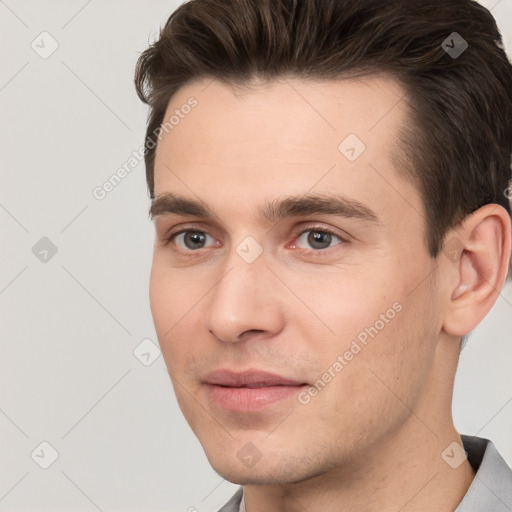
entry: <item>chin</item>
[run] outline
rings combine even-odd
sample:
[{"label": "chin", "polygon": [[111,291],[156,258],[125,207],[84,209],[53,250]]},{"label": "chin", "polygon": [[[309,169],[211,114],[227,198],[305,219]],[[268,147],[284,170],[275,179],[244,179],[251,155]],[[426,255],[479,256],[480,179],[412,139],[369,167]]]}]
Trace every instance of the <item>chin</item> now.
[{"label": "chin", "polygon": [[[240,485],[262,485],[285,484],[296,483],[314,476],[311,471],[312,468],[301,458],[291,458],[287,457],[283,459],[283,453],[265,457],[262,453],[261,459],[257,461],[248,461],[247,465],[237,458],[237,452],[229,456],[226,451],[222,453],[210,454],[206,453],[208,459],[215,472],[225,479],[232,483]],[[239,458],[243,458],[243,454]]]},{"label": "chin", "polygon": [[278,478],[275,473],[270,472],[255,468],[242,468],[238,465],[230,465],[223,463],[217,465],[212,464],[212,467],[216,473],[226,480],[234,484],[241,485],[266,485],[292,483],[294,480]]}]

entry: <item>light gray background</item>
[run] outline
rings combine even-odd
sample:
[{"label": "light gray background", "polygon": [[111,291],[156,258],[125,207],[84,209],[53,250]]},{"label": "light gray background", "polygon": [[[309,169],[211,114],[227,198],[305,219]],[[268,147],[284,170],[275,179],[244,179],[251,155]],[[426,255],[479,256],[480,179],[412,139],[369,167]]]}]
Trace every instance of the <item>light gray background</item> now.
[{"label": "light gray background", "polygon": [[[145,338],[157,343],[148,303],[148,281],[154,232],[147,215],[148,203],[142,162],[101,202],[91,195],[94,188],[103,184],[141,145],[145,131],[146,109],[137,99],[132,85],[135,60],[178,4],[174,1],[96,0],[41,1],[31,0],[0,0],[1,73],[0,80],[1,131],[0,250],[0,305],[2,309],[0,373],[0,512],[114,511],[216,511],[237,488],[213,472],[177,406],[161,355],[147,367],[132,353]],[[457,378],[454,408],[457,427],[461,432],[491,438],[507,461],[512,465],[512,293],[510,285],[498,300],[495,309],[473,335],[463,353]],[[497,16],[509,51],[512,47],[512,0],[482,2]],[[31,250],[42,237],[49,237],[59,251],[42,263]],[[40,51],[49,51],[51,40],[40,32],[47,31],[60,46],[45,60],[30,47],[34,39]],[[58,452],[58,458],[47,470],[40,467],[52,456],[44,440]]]}]

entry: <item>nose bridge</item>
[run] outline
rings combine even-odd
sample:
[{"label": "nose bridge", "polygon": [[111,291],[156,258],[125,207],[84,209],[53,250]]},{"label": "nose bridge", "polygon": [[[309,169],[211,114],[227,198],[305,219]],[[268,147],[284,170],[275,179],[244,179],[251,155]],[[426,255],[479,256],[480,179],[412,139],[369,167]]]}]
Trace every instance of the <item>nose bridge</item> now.
[{"label": "nose bridge", "polygon": [[233,342],[239,341],[244,332],[252,330],[274,333],[281,329],[282,315],[278,302],[272,292],[272,288],[269,280],[272,276],[266,266],[266,259],[261,249],[256,253],[257,248],[252,240],[247,240],[232,249],[225,263],[223,276],[219,280],[212,290],[206,320],[208,330],[222,341]]}]

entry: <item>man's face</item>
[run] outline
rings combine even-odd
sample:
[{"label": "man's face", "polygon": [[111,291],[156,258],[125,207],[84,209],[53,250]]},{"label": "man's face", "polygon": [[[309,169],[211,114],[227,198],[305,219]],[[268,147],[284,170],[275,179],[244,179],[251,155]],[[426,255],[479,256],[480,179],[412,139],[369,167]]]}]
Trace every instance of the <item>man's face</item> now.
[{"label": "man's face", "polygon": [[[403,91],[391,78],[375,77],[364,80],[312,82],[287,79],[241,91],[214,81],[195,82],[180,89],[169,104],[166,120],[177,110],[188,112],[158,144],[155,169],[155,204],[156,238],[150,288],[151,306],[158,337],[180,407],[216,472],[236,483],[295,482],[340,467],[368,462],[374,448],[402,433],[429,434],[426,425],[415,418],[425,418],[432,405],[432,371],[442,320],[435,279],[436,262],[428,254],[424,237],[424,210],[418,191],[396,171],[392,163],[398,131],[406,119]],[[210,215],[192,209],[177,197],[200,204]],[[181,109],[191,96],[198,100],[194,109]]]}]

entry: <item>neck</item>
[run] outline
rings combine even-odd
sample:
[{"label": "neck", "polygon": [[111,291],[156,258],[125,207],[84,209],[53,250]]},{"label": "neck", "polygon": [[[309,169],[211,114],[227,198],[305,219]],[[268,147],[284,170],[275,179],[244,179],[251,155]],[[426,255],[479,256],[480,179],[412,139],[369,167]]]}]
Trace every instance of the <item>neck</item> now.
[{"label": "neck", "polygon": [[[474,477],[474,471],[467,460],[454,469],[440,456],[452,442],[463,443],[453,426],[442,433],[431,431],[414,416],[410,418],[407,434],[401,433],[400,440],[392,438],[380,439],[379,446],[371,447],[366,454],[359,454],[356,461],[334,471],[315,476],[304,481],[281,485],[259,486],[250,485],[244,486],[244,498],[247,512],[318,512],[343,512],[348,511],[383,512],[399,510],[403,512],[423,512],[428,509],[440,512],[451,512],[456,508],[466,493]],[[458,455],[448,450],[447,460]]]}]

